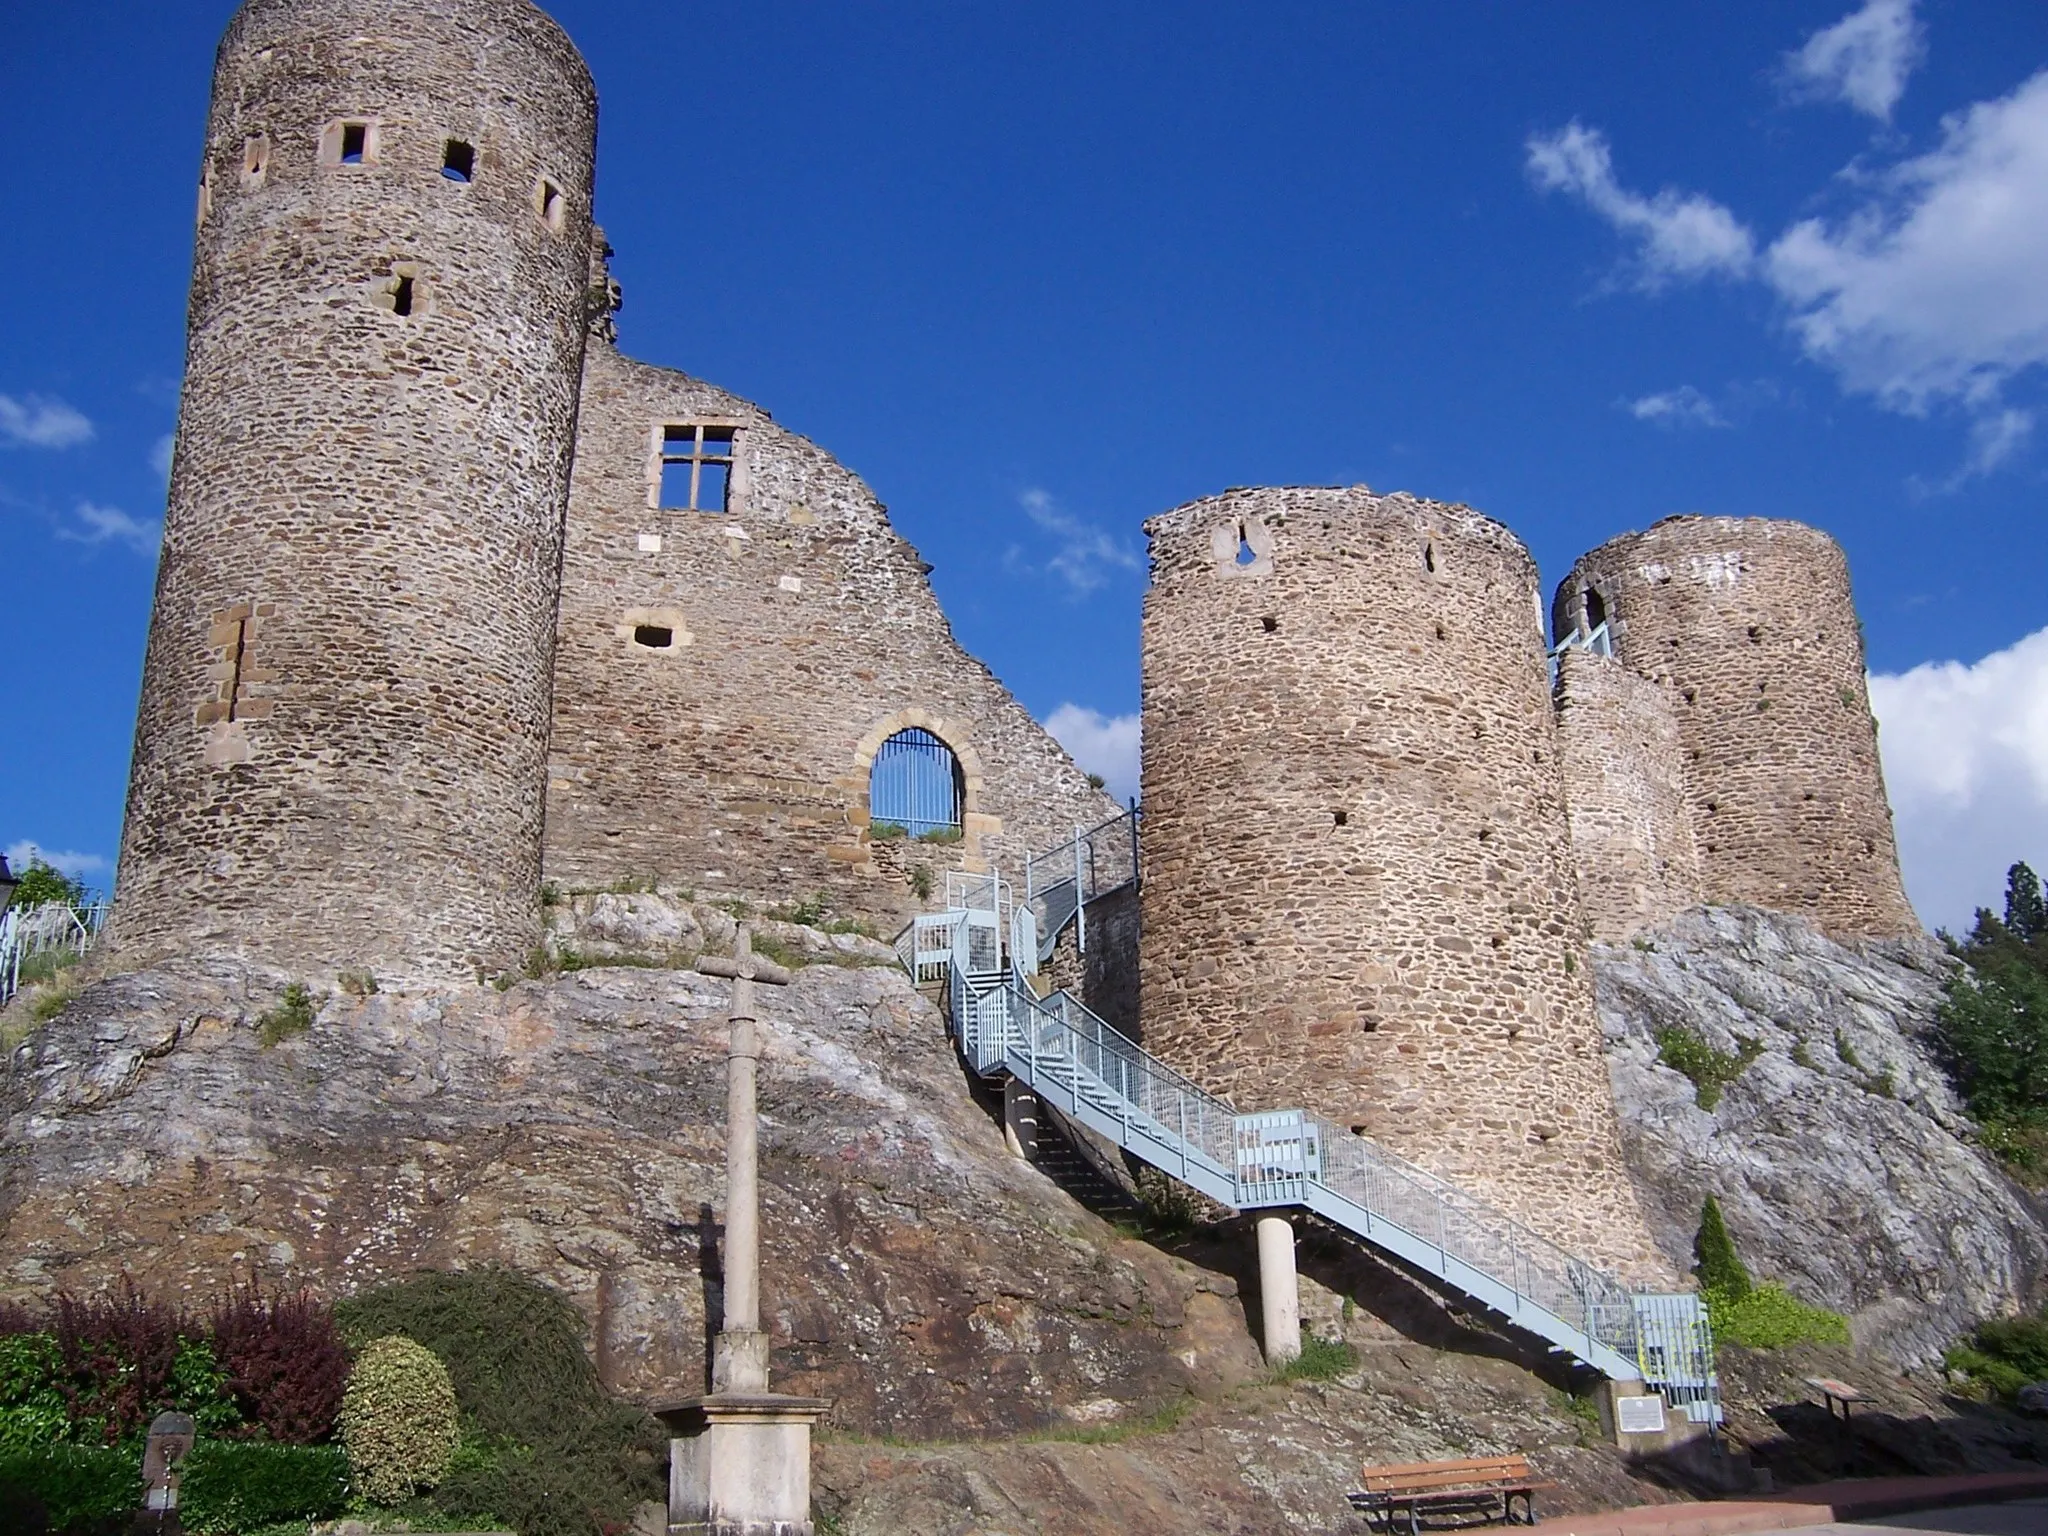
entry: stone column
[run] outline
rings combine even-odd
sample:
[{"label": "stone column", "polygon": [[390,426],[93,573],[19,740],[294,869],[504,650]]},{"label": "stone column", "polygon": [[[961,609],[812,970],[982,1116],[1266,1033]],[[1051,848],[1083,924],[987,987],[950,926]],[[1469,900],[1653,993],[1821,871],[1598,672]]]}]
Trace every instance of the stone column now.
[{"label": "stone column", "polygon": [[828,1405],[824,1400],[775,1394],[768,1387],[769,1339],[760,1322],[757,1075],[759,1055],[754,996],[754,984],[788,985],[789,972],[752,955],[750,930],[742,926],[732,960],[702,958],[698,970],[734,979],[728,1050],[727,1186],[722,1325],[713,1346],[712,1393],[660,1408],[656,1414],[672,1429],[668,1536],[811,1536],[809,1447],[810,1429]]},{"label": "stone column", "polygon": [[1258,1217],[1256,1224],[1264,1351],[1268,1364],[1277,1366],[1300,1356],[1300,1304],[1295,1262],[1295,1244],[1293,1228],[1286,1217],[1268,1214]]}]

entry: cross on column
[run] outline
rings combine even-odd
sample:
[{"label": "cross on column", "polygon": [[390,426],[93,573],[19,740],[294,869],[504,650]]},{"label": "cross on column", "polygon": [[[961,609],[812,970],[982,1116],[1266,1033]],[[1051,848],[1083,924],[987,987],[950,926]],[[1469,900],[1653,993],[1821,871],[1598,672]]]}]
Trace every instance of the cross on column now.
[{"label": "cross on column", "polygon": [[696,963],[700,973],[734,979],[729,1021],[728,1069],[727,1184],[722,1325],[714,1343],[712,1386],[715,1393],[765,1393],[768,1388],[768,1339],[760,1324],[759,1220],[757,1079],[759,1054],[754,995],[755,983],[784,986],[792,979],[786,969],[752,953],[751,928],[740,925],[732,958],[706,957]]}]

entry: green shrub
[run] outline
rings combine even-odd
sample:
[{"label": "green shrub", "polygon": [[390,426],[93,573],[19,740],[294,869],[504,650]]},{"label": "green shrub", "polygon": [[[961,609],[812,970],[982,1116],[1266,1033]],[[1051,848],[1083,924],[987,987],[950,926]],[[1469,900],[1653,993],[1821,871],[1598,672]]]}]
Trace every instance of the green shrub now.
[{"label": "green shrub", "polygon": [[282,1445],[268,1442],[208,1439],[202,1434],[187,1462],[180,1489],[180,1511],[184,1527],[198,1536],[239,1536],[267,1525],[327,1518],[342,1514],[348,1502],[350,1465],[347,1454],[338,1446]]},{"label": "green shrub", "polygon": [[314,1021],[316,1009],[309,991],[302,983],[294,982],[287,985],[278,1005],[258,1016],[259,1043],[266,1049],[309,1031]]},{"label": "green shrub", "polygon": [[1726,1084],[1735,1080],[1764,1049],[1760,1040],[1737,1035],[1738,1052],[1732,1054],[1718,1050],[1692,1030],[1681,1025],[1659,1027],[1654,1033],[1661,1062],[1687,1077],[1694,1083],[1696,1104],[1710,1112],[1718,1103]]},{"label": "green shrub", "polygon": [[439,1483],[460,1438],[456,1397],[448,1371],[431,1350],[408,1338],[396,1334],[373,1341],[363,1349],[349,1375],[338,1424],[357,1487],[371,1502],[393,1505]]},{"label": "green shrub", "polygon": [[1356,1367],[1359,1358],[1355,1347],[1344,1341],[1326,1340],[1304,1330],[1301,1340],[1301,1352],[1275,1369],[1275,1377],[1281,1380],[1330,1380]]},{"label": "green shrub", "polygon": [[1709,1195],[1704,1202],[1694,1244],[1695,1273],[1703,1290],[1738,1301],[1750,1294],[1754,1288],[1752,1278],[1740,1258],[1715,1197]]},{"label": "green shrub", "polygon": [[140,1502],[140,1457],[132,1450],[95,1446],[60,1444],[30,1448],[0,1447],[0,1518],[15,1513],[28,1500],[41,1507],[52,1533],[112,1526],[133,1512]]},{"label": "green shrub", "polygon": [[2011,1399],[2023,1385],[2048,1379],[2048,1317],[1991,1320],[1979,1325],[1965,1342],[1946,1352],[1943,1362],[1945,1369],[1970,1377],[2005,1399]]},{"label": "green shrub", "polygon": [[490,1523],[512,1526],[527,1536],[589,1536],[599,1525],[629,1521],[634,1504],[661,1497],[666,1473],[666,1433],[643,1411],[607,1395],[584,1348],[582,1318],[562,1295],[506,1269],[485,1268],[461,1273],[430,1272],[353,1297],[336,1307],[337,1317],[352,1340],[399,1333],[430,1347],[447,1365],[462,1412],[468,1449],[452,1460],[431,1502],[449,1515],[490,1516]]},{"label": "green shrub", "polygon": [[70,1438],[71,1426],[68,1403],[60,1384],[63,1374],[62,1354],[55,1339],[45,1331],[0,1337],[0,1452],[51,1445]]},{"label": "green shrub", "polygon": [[927,866],[919,865],[911,868],[908,873],[908,882],[914,894],[921,900],[929,900],[932,896],[935,884],[932,872]]},{"label": "green shrub", "polygon": [[917,841],[927,844],[948,845],[960,843],[964,838],[964,829],[950,826],[930,829],[918,835]]},{"label": "green shrub", "polygon": [[1759,1350],[1775,1350],[1802,1343],[1848,1345],[1851,1341],[1847,1320],[1840,1314],[1800,1301],[1777,1284],[1767,1283],[1755,1287],[1746,1295],[1735,1297],[1709,1289],[1704,1292],[1710,1321],[1717,1340]]}]

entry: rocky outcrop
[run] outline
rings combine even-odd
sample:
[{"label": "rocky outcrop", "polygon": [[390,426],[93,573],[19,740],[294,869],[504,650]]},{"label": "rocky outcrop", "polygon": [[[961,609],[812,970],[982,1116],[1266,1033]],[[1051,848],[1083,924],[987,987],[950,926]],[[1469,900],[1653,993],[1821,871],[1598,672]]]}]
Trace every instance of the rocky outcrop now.
[{"label": "rocky outcrop", "polygon": [[[1405,1295],[1426,1317],[1407,1321],[1373,1289],[1412,1290],[1384,1269],[1304,1243],[1306,1311],[1321,1332],[1350,1337],[1362,1362],[1336,1382],[1270,1383],[1249,1318],[1250,1234],[1229,1226],[1172,1254],[1109,1226],[1004,1147],[998,1119],[959,1067],[937,1011],[897,970],[840,963],[802,966],[788,988],[762,988],[764,1301],[776,1386],[834,1400],[818,1452],[820,1503],[848,1531],[914,1536],[982,1529],[1081,1536],[1130,1530],[1135,1511],[1167,1536],[1333,1530],[1348,1519],[1344,1498],[1358,1463],[1526,1449],[1566,1485],[1554,1509],[1640,1501],[1646,1492],[1612,1451],[1591,1444],[1564,1396],[1490,1336],[1462,1334],[1439,1305]],[[503,1261],[566,1290],[584,1310],[603,1377],[645,1401],[702,1390],[707,1314],[716,1314],[716,1214],[721,1202],[725,982],[645,965],[595,969],[511,987],[325,997],[307,1031],[265,1046],[260,1021],[290,978],[220,966],[176,967],[97,981],[14,1057],[0,1188],[0,1292],[21,1296],[104,1286],[126,1272],[154,1291],[206,1301],[235,1276],[338,1292],[418,1269]],[[606,939],[580,920],[573,942],[651,948],[686,906],[618,896]],[[715,908],[689,910],[705,944],[729,941]],[[785,948],[836,952],[838,935],[814,934]]]},{"label": "rocky outcrop", "polygon": [[[1594,946],[1592,967],[1629,1166],[1643,1189],[1656,1238],[1671,1261],[1687,1269],[1703,1198],[1715,1194],[1744,1258],[1759,1277],[1780,1281],[1797,1296],[1849,1314],[1857,1341],[1909,1365],[1926,1365],[1975,1320],[2036,1301],[2048,1259],[2048,1234],[2029,1200],[1970,1142],[1970,1124],[1926,1045],[1949,962],[1932,940],[1842,947],[1804,920],[1745,908],[1694,909],[1627,944]],[[1710,1111],[1699,1107],[1693,1082],[1660,1062],[1656,1032],[1687,1027],[1720,1052],[1755,1055]]]}]

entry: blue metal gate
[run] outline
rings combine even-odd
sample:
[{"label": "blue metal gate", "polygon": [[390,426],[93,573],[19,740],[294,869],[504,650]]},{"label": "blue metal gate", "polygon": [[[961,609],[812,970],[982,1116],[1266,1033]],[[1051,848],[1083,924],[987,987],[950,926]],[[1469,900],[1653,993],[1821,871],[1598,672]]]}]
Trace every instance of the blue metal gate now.
[{"label": "blue metal gate", "polygon": [[912,727],[891,736],[878,750],[871,770],[869,808],[871,825],[902,827],[912,838],[961,829],[965,790],[964,777],[956,756],[941,739],[925,729]]}]

